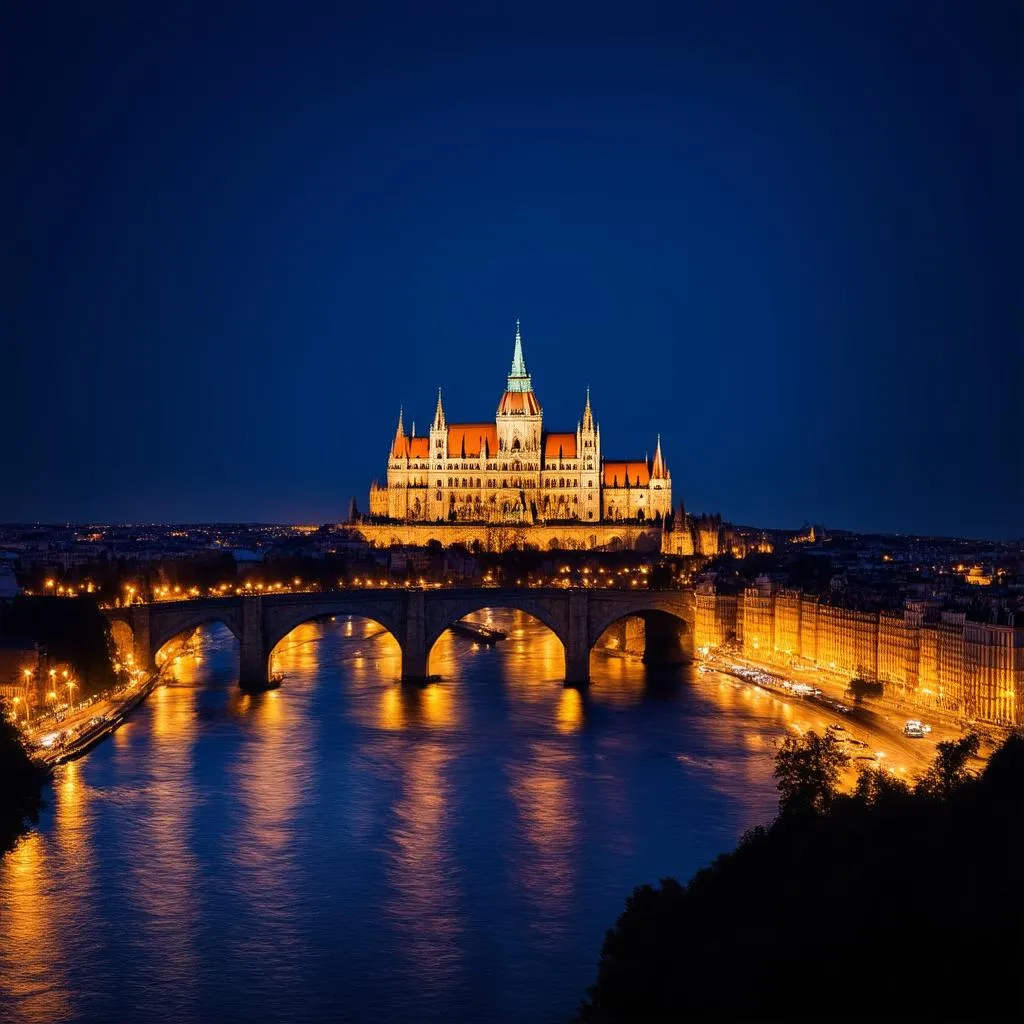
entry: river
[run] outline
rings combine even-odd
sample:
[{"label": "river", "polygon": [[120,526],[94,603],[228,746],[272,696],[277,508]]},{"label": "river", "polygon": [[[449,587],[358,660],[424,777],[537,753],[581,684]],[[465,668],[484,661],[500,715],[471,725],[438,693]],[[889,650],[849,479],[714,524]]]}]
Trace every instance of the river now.
[{"label": "river", "polygon": [[201,632],[195,651],[174,665],[175,682],[158,689],[112,738],[56,774],[41,823],[0,864],[0,1019],[37,1024],[65,1021],[289,1021],[486,1022],[565,1021],[594,977],[601,942],[634,885],[672,875],[685,879],[776,809],[771,757],[778,739],[813,713],[725,676],[685,668],[650,679],[639,661],[595,655],[589,692],[563,688],[560,643],[542,625],[519,613],[493,611],[475,617],[509,632],[509,639],[488,650],[447,632],[438,642],[430,664],[444,682],[424,688],[398,686],[398,645],[373,622],[341,618],[302,625],[279,645],[275,668],[286,675],[282,689],[251,697],[237,690],[237,644],[223,627]]}]

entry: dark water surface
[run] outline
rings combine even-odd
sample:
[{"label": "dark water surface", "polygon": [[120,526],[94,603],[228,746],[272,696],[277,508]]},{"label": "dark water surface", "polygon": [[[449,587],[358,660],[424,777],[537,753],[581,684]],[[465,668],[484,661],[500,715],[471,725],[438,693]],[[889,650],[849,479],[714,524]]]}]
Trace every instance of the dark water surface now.
[{"label": "dark water surface", "polygon": [[157,690],[114,737],[57,775],[41,826],[0,863],[0,1019],[15,1021],[281,1021],[508,1022],[565,1020],[594,976],[601,940],[634,885],[670,874],[686,878],[775,810],[770,755],[798,711],[724,677],[685,670],[655,685],[638,662],[594,656],[594,681],[587,695],[563,687],[560,643],[543,626],[516,612],[484,612],[480,617],[509,630],[509,639],[490,651],[445,633],[431,659],[446,681],[424,689],[398,686],[398,646],[373,623],[342,618],[303,625],[281,643],[276,667],[288,674],[281,690],[249,698],[236,690],[237,647],[223,628],[199,635],[200,660],[185,656],[176,667],[177,682]]}]

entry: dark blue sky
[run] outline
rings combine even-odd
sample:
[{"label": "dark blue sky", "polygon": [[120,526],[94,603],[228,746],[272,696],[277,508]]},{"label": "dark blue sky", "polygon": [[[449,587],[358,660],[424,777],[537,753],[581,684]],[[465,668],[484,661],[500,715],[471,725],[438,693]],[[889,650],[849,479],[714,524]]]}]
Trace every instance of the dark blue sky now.
[{"label": "dark blue sky", "polygon": [[1,30],[9,79],[2,295],[6,427],[0,519],[336,520],[382,473],[399,406],[425,430],[441,384],[451,420],[491,419],[510,363],[515,317],[522,318],[526,358],[550,428],[574,429],[589,383],[607,456],[640,458],[661,431],[677,499],[737,522],[1001,536],[1024,535],[1020,427],[1024,393],[1021,7],[1017,2],[715,3],[700,4],[560,4],[12,4]]}]

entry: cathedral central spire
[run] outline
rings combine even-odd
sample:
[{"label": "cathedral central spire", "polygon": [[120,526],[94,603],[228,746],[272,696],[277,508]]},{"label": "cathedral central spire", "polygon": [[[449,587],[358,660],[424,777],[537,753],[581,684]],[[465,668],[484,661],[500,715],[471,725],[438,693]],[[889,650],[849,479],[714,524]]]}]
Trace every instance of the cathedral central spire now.
[{"label": "cathedral central spire", "polygon": [[520,329],[520,322],[517,318],[516,325],[514,354],[511,369],[507,379],[507,392],[525,392],[532,391],[531,378],[526,368],[522,350],[522,343]]}]

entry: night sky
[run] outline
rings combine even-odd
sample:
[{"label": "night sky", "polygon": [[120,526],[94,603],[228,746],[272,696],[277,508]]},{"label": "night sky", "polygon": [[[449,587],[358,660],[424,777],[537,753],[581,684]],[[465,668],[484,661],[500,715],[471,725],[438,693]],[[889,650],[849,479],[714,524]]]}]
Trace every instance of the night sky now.
[{"label": "night sky", "polygon": [[1021,411],[1024,406],[1022,5],[1011,1],[952,2],[617,4],[93,3],[11,3],[0,26],[7,78],[1,332],[6,436],[0,486],[0,520],[335,521],[382,475],[400,404],[425,432],[441,385],[450,420],[491,420],[509,368],[516,317],[548,428],[574,430],[589,383],[607,457],[642,458],[660,430],[677,500],[737,523],[1007,537],[1024,535]]}]

